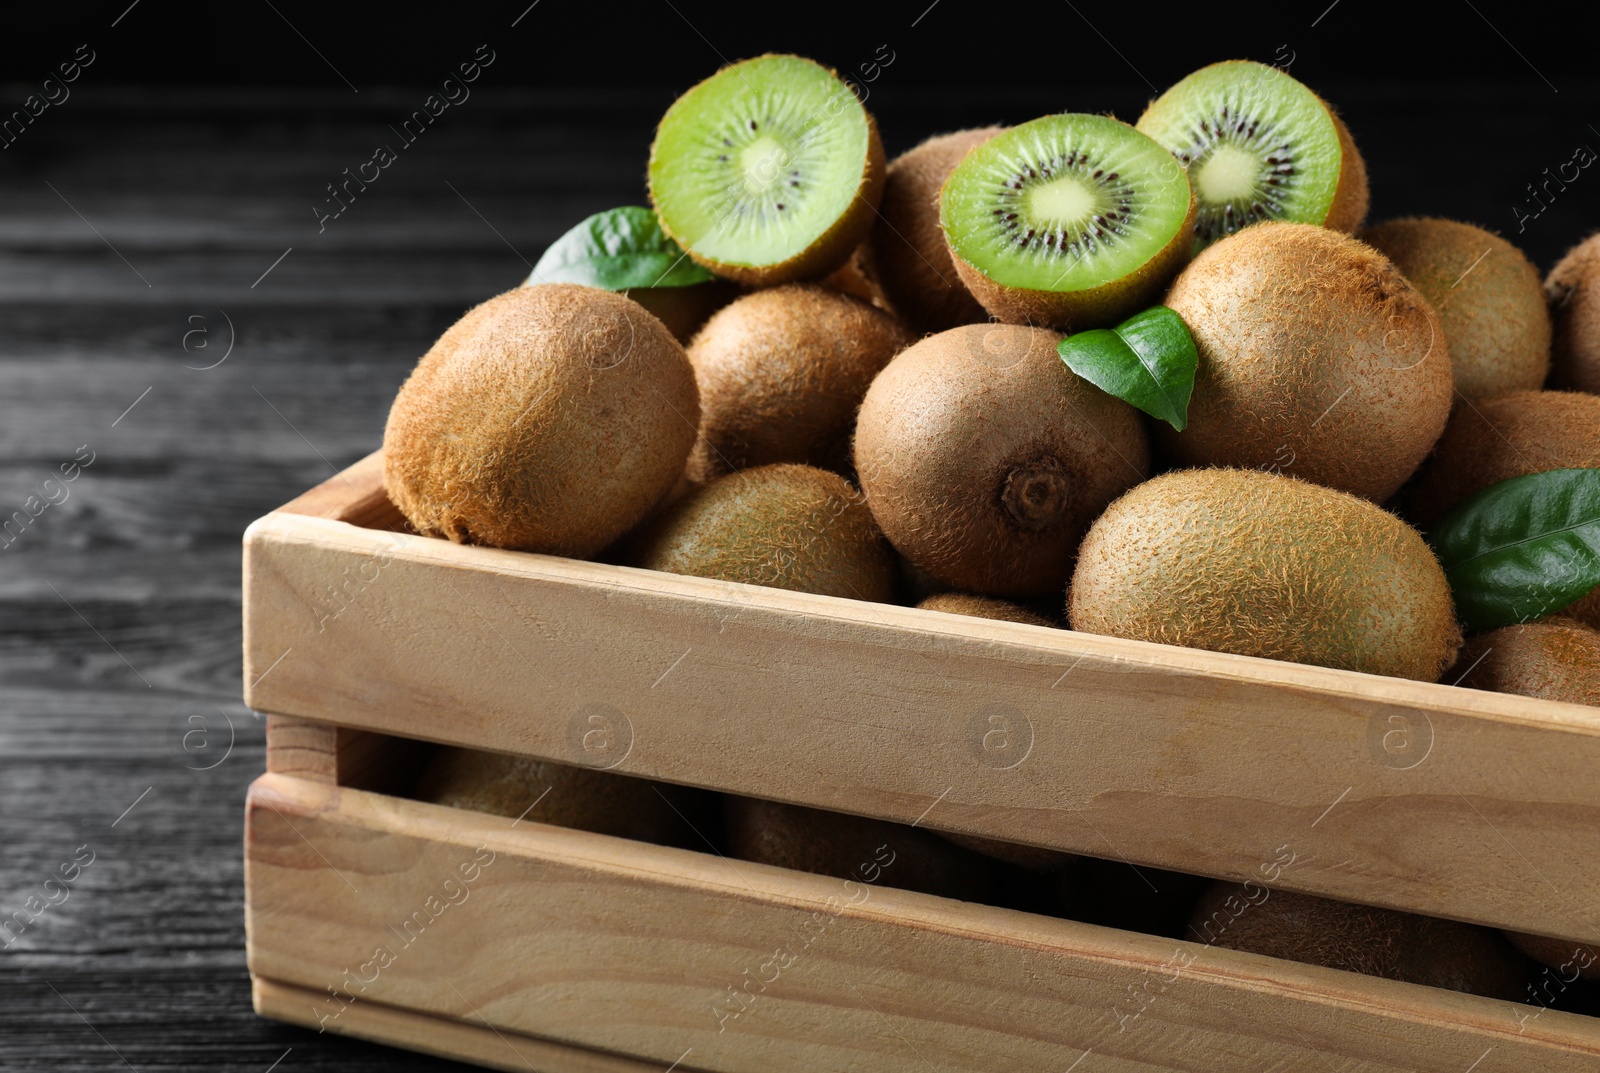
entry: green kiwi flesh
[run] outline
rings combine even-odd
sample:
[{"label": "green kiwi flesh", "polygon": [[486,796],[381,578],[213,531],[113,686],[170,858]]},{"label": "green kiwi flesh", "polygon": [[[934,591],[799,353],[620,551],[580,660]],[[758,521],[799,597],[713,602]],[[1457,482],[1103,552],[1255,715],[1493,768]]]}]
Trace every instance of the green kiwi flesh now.
[{"label": "green kiwi flesh", "polygon": [[898,320],[862,301],[815,284],[790,284],[747,294],[712,317],[687,348],[702,402],[699,437],[689,463],[689,477],[700,483],[730,471],[791,461],[847,472],[850,460],[850,437],[858,407],[874,376],[914,338]]},{"label": "green kiwi flesh", "polygon": [[754,286],[824,276],[842,264],[866,236],[874,220],[886,166],[876,126],[852,90],[831,71],[813,61],[791,55],[766,55],[728,66],[685,92],[669,109],[658,126],[648,168],[650,195],[663,229],[697,262],[717,274]]},{"label": "green kiwi flesh", "polygon": [[1468,399],[1486,398],[1516,390],[1541,388],[1550,370],[1551,322],[1538,271],[1521,251],[1501,237],[1471,224],[1436,218],[1409,218],[1389,221],[1363,230],[1359,237],[1383,253],[1427,299],[1439,316],[1450,352],[1457,391]]},{"label": "green kiwi flesh", "polygon": [[1446,425],[1454,398],[1453,373],[1443,330],[1430,304],[1383,255],[1348,235],[1312,225],[1270,222],[1247,228],[1208,247],[1177,277],[1165,301],[1189,326],[1200,360],[1184,432],[1157,422],[1155,434],[1171,460],[1185,466],[1230,466],[1276,470],[1381,502],[1392,496],[1423,462]]},{"label": "green kiwi flesh", "polygon": [[992,867],[987,860],[922,830],[902,824],[756,799],[728,796],[725,800],[725,820],[729,854],[741,859],[833,877],[866,886],[887,886],[971,901],[984,901],[991,891]]},{"label": "green kiwi flesh", "polygon": [[999,597],[1060,599],[1083,530],[1112,499],[1148,475],[1149,455],[1145,429],[1135,410],[1073,374],[1058,357],[1058,333],[1013,324],[966,325],[926,338],[901,352],[875,379],[860,409],[854,443],[856,470],[873,515],[898,552],[944,585],[969,592]]},{"label": "green kiwi flesh", "polygon": [[1076,631],[1435,682],[1457,654],[1461,639],[1448,582],[1433,552],[1415,529],[1366,500],[1296,479],[1260,471],[1213,469],[1170,472],[1138,486],[1111,505],[1084,538],[1069,595],[1069,620]]},{"label": "green kiwi flesh", "polygon": [[892,555],[859,492],[839,475],[801,464],[777,464],[730,473],[692,491],[648,525],[632,543],[627,561],[633,565],[666,572],[877,602],[889,602],[893,596],[895,570]]},{"label": "green kiwi flesh", "polygon": [[474,307],[438,339],[399,390],[384,432],[384,481],[389,497],[420,534],[473,543],[578,557],[593,556],[638,524],[677,482],[694,441],[699,409],[694,374],[684,350],[659,319],[622,294],[574,284],[557,283],[519,287]]},{"label": "green kiwi flesh", "polygon": [[1301,83],[1281,70],[1251,61],[1228,61],[1210,65],[1186,77],[1150,104],[1135,126],[1173,153],[1187,170],[1198,204],[1194,227],[1197,250],[1256,222],[1285,219],[1353,232],[1365,217],[1369,196],[1364,163],[1343,125],[1323,101]]},{"label": "green kiwi flesh", "polygon": [[1210,945],[1368,975],[1512,1001],[1522,999],[1529,967],[1503,937],[1489,928],[1247,884],[1216,883],[1204,893],[1196,909],[1185,938]]},{"label": "green kiwi flesh", "polygon": [[940,220],[958,275],[983,308],[1006,322],[1075,330],[1112,325],[1151,303],[1188,257],[1194,202],[1183,171],[1163,148],[1125,123],[1103,116],[1070,113],[1043,117],[1006,130],[969,151],[951,173],[940,194]]}]

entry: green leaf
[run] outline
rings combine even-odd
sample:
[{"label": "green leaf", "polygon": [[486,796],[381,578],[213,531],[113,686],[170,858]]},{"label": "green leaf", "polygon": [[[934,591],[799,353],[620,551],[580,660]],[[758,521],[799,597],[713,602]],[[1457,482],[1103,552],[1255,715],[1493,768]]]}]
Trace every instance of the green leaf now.
[{"label": "green leaf", "polygon": [[684,287],[711,281],[713,275],[689,259],[675,242],[664,233],[654,212],[645,207],[627,206],[592,215],[563,235],[539,259],[528,279],[528,284],[560,282],[576,283],[616,291],[638,288]]},{"label": "green leaf", "polygon": [[1199,358],[1192,336],[1179,315],[1168,307],[1156,306],[1139,313],[1114,329],[1091,330],[1067,337],[1058,345],[1062,359],[1075,373],[1114,396],[1181,431],[1185,428]]},{"label": "green leaf", "polygon": [[1600,468],[1554,470],[1501,481],[1474,495],[1441,520],[1429,536],[1449,579],[1459,613],[1471,632],[1481,632],[1557,613],[1600,586]]}]

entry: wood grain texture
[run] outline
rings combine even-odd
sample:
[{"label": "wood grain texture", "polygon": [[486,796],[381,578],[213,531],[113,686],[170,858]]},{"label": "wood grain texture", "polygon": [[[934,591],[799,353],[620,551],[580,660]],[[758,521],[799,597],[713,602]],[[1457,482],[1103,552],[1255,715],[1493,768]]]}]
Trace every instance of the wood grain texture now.
[{"label": "wood grain texture", "polygon": [[[317,89],[128,88],[97,65],[4,156],[0,188],[0,493],[13,511],[77,445],[89,442],[99,459],[0,559],[0,884],[0,916],[13,910],[73,847],[89,842],[100,854],[70,899],[0,953],[0,1067],[70,1073],[128,1069],[233,1073],[385,1073],[467,1067],[264,1020],[252,1011],[244,951],[241,837],[245,789],[264,765],[263,724],[240,705],[239,535],[251,521],[365,455],[380,439],[388,403],[418,355],[470,304],[521,281],[546,244],[590,212],[643,200],[643,151],[674,87],[642,92],[614,86],[602,70],[593,85],[505,95],[488,80],[324,234],[307,208],[336,174],[369,154],[375,133],[419,102],[424,86]],[[1563,114],[1577,133],[1600,109],[1596,92],[1555,71],[1562,93],[1494,82],[1436,90],[1444,104],[1377,82],[1333,98],[1347,111],[1367,100],[1370,119],[1354,128],[1375,169],[1375,199],[1398,210],[1509,224],[1531,168],[1569,158],[1573,133],[1552,134],[1548,149],[1484,160],[1473,182],[1439,187],[1433,155],[1407,151],[1425,129],[1446,145],[1469,144],[1479,131]],[[885,77],[871,100],[891,154],[938,130],[1026,118],[1061,104],[991,81],[903,94]],[[156,74],[186,66],[189,36],[151,37],[146,3],[109,30],[127,3],[108,11],[88,39]],[[1575,188],[1517,238],[1545,268],[1581,233],[1586,198]],[[202,370],[220,351],[187,352],[181,342],[201,314],[217,346],[222,309],[234,319],[239,343],[224,365]],[[259,8],[264,43],[290,68],[321,64],[270,10]],[[58,58],[56,45],[13,33],[19,79],[42,76]],[[220,766],[180,745],[202,714],[219,749],[232,719],[237,741]],[[716,61],[665,6],[658,17],[685,35],[686,85]],[[1085,85],[1085,107],[1136,109],[1150,89],[1130,76],[1125,108],[1108,87]],[[543,5],[508,38],[532,64],[557,38],[535,31]],[[286,7],[283,12],[327,53],[314,27]]]},{"label": "wood grain texture", "polygon": [[1548,1013],[1534,1020],[1514,1004],[1027,914],[369,794],[268,774],[253,784],[247,820],[250,968],[258,976],[304,988],[316,1001],[301,1016],[328,1025],[371,1002],[626,1054],[666,1065],[680,1059],[719,1073],[829,1071],[842,1073],[986,1073],[995,1069],[1059,1073],[1091,1051],[1095,1070],[1124,1073],[1226,1068],[1237,1073],[1330,1067],[1366,1073],[1459,1073],[1489,1053],[1482,1070],[1590,1071],[1600,1059],[1600,1024],[1577,1015]]},{"label": "wood grain texture", "polygon": [[[350,1004],[326,1030],[334,1034],[372,1041],[515,1073],[532,1069],[544,1073],[661,1073],[661,1065],[505,1031],[492,1026],[426,1015],[369,1001]],[[313,1014],[327,999],[326,994],[258,977],[253,980],[253,1000],[256,1011],[263,1016],[316,1030],[320,1020]],[[679,1063],[675,1068],[680,1073],[697,1073],[694,1067]]]},{"label": "wood grain texture", "polygon": [[1280,883],[1289,889],[1593,942],[1600,936],[1600,809],[1593,773],[1600,768],[1600,710],[1528,699],[658,573],[366,530],[326,519],[271,514],[246,536],[246,696],[252,707],[411,737],[599,765],[654,778],[1240,880],[1287,854]]},{"label": "wood grain texture", "polygon": [[355,464],[324,481],[280,508],[284,513],[317,517],[346,522],[364,528],[379,529],[404,528],[404,522],[384,491],[382,452],[374,451]]}]

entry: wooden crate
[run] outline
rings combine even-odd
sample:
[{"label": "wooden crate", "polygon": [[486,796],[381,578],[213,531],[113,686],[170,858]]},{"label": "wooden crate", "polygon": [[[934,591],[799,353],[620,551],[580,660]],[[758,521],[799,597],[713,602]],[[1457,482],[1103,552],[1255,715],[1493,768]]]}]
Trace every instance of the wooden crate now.
[{"label": "wooden crate", "polygon": [[1172,1070],[1593,1070],[1600,1067],[1600,1020],[1239,953],[402,800],[389,792],[415,768],[415,742],[446,742],[1153,865],[1591,942],[1600,931],[1600,710],[445,542],[409,534],[383,493],[376,455],[251,526],[245,549],[245,698],[269,718],[269,769],[249,794],[246,859],[249,958],[262,1014],[508,1069],[785,1071]]}]

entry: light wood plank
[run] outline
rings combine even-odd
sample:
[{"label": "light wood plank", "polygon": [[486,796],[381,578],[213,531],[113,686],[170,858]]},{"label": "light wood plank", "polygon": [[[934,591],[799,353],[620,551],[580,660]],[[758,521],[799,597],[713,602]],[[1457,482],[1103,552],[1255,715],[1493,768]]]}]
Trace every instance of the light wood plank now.
[{"label": "light wood plank", "polygon": [[[505,1031],[365,1001],[351,1006],[327,1028],[333,1033],[515,1073],[537,1070],[541,1073],[662,1073],[661,1065]],[[256,976],[252,981],[253,1006],[259,1015],[313,1029],[320,1027],[316,1012],[319,1002],[326,1003],[327,995]],[[695,1073],[693,1066],[677,1065],[677,1073]]]},{"label": "light wood plank", "polygon": [[266,733],[268,771],[329,785],[345,786],[386,793],[404,793],[410,789],[432,749],[427,743],[278,715],[268,715]]},{"label": "light wood plank", "polygon": [[338,755],[337,740],[341,730],[333,725],[269,713],[267,717],[267,771],[329,785],[338,785],[337,759]]},{"label": "light wood plank", "polygon": [[[248,922],[251,972],[326,996],[298,1018],[336,1022],[371,1001],[668,1063],[682,1059],[719,1073],[830,1071],[858,1073],[1060,1073],[1091,1051],[1095,1071],[1125,1073],[1225,1068],[1236,1073],[1331,1067],[1346,1073],[1460,1073],[1482,1058],[1477,1072],[1592,1070],[1600,1057],[1600,1026],[1595,1020],[1450,992],[803,873],[266,775],[253,784],[247,820]],[[450,893],[443,883],[469,861],[477,872]],[[419,911],[424,926],[403,934],[394,927]],[[756,976],[742,1007],[728,994]],[[355,999],[341,1002],[326,993],[331,986]]]},{"label": "light wood plank", "polygon": [[[247,534],[245,603],[247,696],[252,707],[411,737],[598,765],[645,776],[1243,881],[1288,855],[1279,883],[1290,889],[1591,942],[1600,940],[1599,709],[657,573],[378,532],[323,519],[273,514]],[[1013,748],[984,751],[1002,728],[989,718],[1009,719]]]},{"label": "light wood plank", "polygon": [[346,522],[363,528],[407,531],[406,523],[384,490],[382,452],[375,451],[345,470],[323,482],[280,508],[282,513],[324,518]]}]

